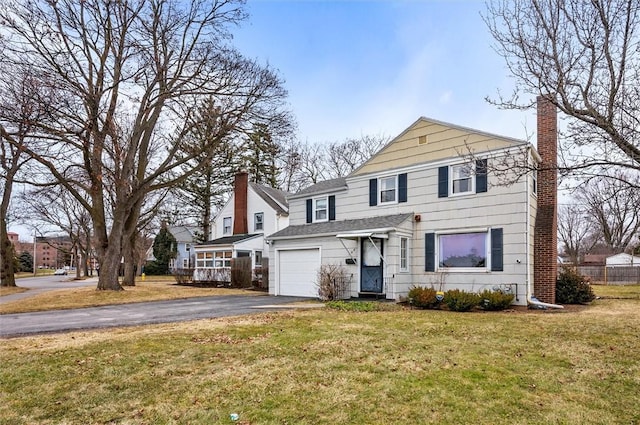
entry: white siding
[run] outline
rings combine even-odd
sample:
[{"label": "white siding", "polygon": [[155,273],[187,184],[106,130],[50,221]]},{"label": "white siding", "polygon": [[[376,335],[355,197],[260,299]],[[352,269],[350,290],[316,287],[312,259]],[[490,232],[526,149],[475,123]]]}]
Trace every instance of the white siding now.
[{"label": "white siding", "polygon": [[[262,233],[267,236],[277,231],[281,230],[289,225],[289,216],[279,216],[274,209],[260,196],[249,186],[247,196],[247,212],[248,234]],[[211,239],[215,239],[230,235],[232,234],[223,235],[223,222],[225,217],[232,217],[232,229],[233,231],[234,211],[234,195],[232,195],[228,202],[216,216],[212,224],[212,235]],[[255,230],[255,213],[263,212],[263,231]],[[266,254],[269,248],[264,241],[264,238],[260,238],[261,242],[261,248]]]}]

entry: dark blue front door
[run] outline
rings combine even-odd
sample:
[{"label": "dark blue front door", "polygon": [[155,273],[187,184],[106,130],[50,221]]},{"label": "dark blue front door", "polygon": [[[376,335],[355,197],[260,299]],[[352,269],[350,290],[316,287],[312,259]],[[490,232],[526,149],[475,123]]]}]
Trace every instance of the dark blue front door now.
[{"label": "dark blue front door", "polygon": [[383,263],[382,259],[383,249],[383,240],[374,238],[371,239],[367,238],[362,240],[361,280],[361,292],[383,293]]}]

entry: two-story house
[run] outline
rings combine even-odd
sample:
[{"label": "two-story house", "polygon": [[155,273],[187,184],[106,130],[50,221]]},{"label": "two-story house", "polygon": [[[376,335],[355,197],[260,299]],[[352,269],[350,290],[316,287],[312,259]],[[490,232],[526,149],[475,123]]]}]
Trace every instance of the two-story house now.
[{"label": "two-story house", "polygon": [[[526,142],[425,118],[420,118],[349,176],[316,184],[289,197],[290,226],[269,236],[271,265],[269,292],[274,295],[318,296],[317,277],[319,268],[325,264],[340,265],[350,279],[346,296],[356,297],[364,294],[396,299],[406,296],[413,285],[432,286],[438,290],[460,289],[471,291],[498,289],[516,294],[516,304],[525,304],[534,293],[534,238],[540,193],[536,168],[542,159],[535,148]],[[550,303],[554,302],[555,274],[554,268],[546,273],[535,293],[539,298]],[[540,115],[538,144],[547,139],[556,144],[555,125],[540,126]],[[547,239],[552,238],[555,210],[550,209],[549,221],[539,220],[538,226],[548,228]],[[551,205],[555,209],[555,168],[551,184],[543,186],[552,198]],[[550,250],[555,268],[557,251],[554,239],[546,241],[545,251]],[[546,267],[547,263],[540,257],[535,264]],[[555,109],[547,109],[555,121]],[[512,171],[503,165],[513,163]]]},{"label": "two-story house", "polygon": [[195,257],[193,249],[196,239],[196,228],[189,226],[179,225],[181,226],[169,226],[169,232],[175,237],[177,245],[177,253],[176,258],[171,260],[169,266],[171,270],[190,269],[195,267]]},{"label": "two-story house", "polygon": [[268,257],[269,248],[264,237],[287,227],[289,223],[289,212],[287,198],[288,193],[263,185],[249,182],[248,174],[243,171],[236,174],[234,182],[234,190],[232,195],[225,205],[212,221],[211,240],[195,246],[195,267],[194,280],[199,281],[210,280],[212,276],[228,273],[231,267],[231,258],[248,257],[252,258],[252,268],[260,268],[264,259]]}]

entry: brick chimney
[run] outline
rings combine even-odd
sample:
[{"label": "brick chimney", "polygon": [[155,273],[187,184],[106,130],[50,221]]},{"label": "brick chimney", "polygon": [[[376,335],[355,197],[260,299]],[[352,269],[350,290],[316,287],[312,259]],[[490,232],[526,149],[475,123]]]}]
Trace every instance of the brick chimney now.
[{"label": "brick chimney", "polygon": [[248,234],[248,228],[247,211],[248,173],[245,171],[240,171],[235,175],[234,188],[234,212],[233,235],[242,234]]},{"label": "brick chimney", "polygon": [[537,177],[538,186],[537,195],[537,210],[534,233],[534,296],[543,302],[555,303],[555,289],[557,274],[557,111],[555,106],[543,96],[537,96],[537,149],[542,160],[539,166]]}]

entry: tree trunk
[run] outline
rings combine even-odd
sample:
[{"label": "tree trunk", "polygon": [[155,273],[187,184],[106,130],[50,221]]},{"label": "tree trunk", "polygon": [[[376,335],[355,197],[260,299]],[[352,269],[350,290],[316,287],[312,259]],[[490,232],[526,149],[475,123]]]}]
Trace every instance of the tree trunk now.
[{"label": "tree trunk", "polygon": [[3,214],[0,218],[0,286],[5,287],[15,287],[16,285],[14,271],[14,251],[13,246],[8,237],[5,217]]},{"label": "tree trunk", "polygon": [[123,220],[119,217],[118,211],[115,211],[112,226],[109,235],[106,230],[106,221],[94,220],[94,229],[96,237],[99,262],[99,273],[97,290],[114,290],[118,291],[123,289],[119,282],[119,272],[122,255]]}]

